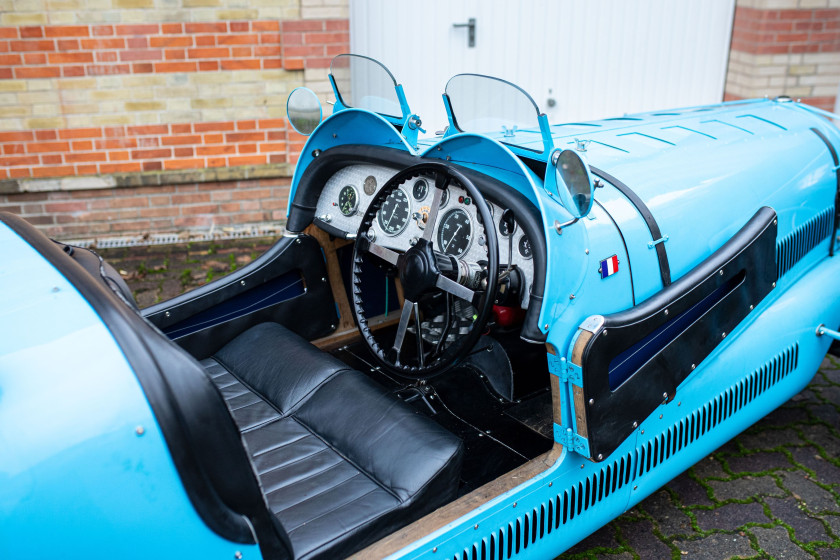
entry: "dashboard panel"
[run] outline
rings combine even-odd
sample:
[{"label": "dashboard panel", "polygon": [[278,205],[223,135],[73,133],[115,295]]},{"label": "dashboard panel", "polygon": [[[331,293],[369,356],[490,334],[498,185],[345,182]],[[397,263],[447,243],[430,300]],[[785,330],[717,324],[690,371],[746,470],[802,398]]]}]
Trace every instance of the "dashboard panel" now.
[{"label": "dashboard panel", "polygon": [[[361,164],[342,167],[329,178],[321,192],[317,203],[314,223],[332,234],[338,232],[347,239],[355,236],[364,213],[374,196],[391,177],[396,174],[396,170],[379,165]],[[376,243],[388,248],[404,252],[423,234],[425,223],[424,214],[428,214],[434,193],[434,180],[430,177],[419,176],[405,181],[386,199],[371,227]],[[451,184],[441,205],[432,238],[436,249],[468,262],[486,261],[486,233],[474,203],[465,189]],[[519,223],[515,223],[511,231],[502,220],[502,213],[506,207],[504,201],[485,199],[490,208],[499,244],[499,267],[505,267],[511,262],[521,270],[523,278],[521,307],[528,308],[528,293],[534,276],[532,252],[530,242]]]}]

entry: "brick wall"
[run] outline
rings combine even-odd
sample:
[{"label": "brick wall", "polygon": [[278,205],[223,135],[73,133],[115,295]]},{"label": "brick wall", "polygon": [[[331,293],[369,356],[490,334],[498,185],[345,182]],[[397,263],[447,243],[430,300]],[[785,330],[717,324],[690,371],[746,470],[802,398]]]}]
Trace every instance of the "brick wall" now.
[{"label": "brick wall", "polygon": [[[329,89],[326,70],[333,55],[349,50],[347,0],[278,0],[243,3],[238,0],[175,0],[164,5],[152,0],[116,0],[112,1],[61,0],[45,11],[40,3],[17,1],[0,2],[0,209],[20,213],[54,236],[65,238],[125,233],[140,234],[165,228],[177,230],[283,219],[286,187],[263,188],[264,180],[286,185],[305,138],[292,131],[285,118],[285,104],[289,91],[303,84],[313,88],[326,102]],[[204,183],[215,198],[191,205],[178,193]],[[225,190],[235,200],[244,192],[266,195],[265,201],[224,202]]]},{"label": "brick wall", "polygon": [[840,81],[840,0],[737,0],[726,86],[726,99],[734,99],[786,95],[827,110],[833,110]]}]

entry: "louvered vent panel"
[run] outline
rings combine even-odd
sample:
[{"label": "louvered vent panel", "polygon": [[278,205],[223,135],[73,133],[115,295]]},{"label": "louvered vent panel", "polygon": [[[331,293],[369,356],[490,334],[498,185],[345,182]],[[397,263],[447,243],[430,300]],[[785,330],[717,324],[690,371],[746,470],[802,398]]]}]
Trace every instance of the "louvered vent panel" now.
[{"label": "louvered vent panel", "polygon": [[634,450],[605,465],[585,479],[564,490],[551,499],[530,510],[454,555],[450,560],[508,560],[586,511],[618,490],[654,469],[672,456],[733,415],[787,376],[798,366],[799,344],[793,344],[729,388],[658,435],[641,444]]},{"label": "louvered vent panel", "polygon": [[828,208],[805,223],[789,234],[777,243],[776,252],[777,276],[779,278],[792,268],[810,251],[822,241],[831,235],[832,222],[835,208]]}]

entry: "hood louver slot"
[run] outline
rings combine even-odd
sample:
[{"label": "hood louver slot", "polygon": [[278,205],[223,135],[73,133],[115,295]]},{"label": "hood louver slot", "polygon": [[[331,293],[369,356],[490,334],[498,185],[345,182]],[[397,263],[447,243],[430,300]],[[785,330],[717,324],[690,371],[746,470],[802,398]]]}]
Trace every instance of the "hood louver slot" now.
[{"label": "hood louver slot", "polygon": [[777,277],[779,278],[790,270],[809,252],[821,242],[831,235],[834,212],[834,207],[826,209],[809,220],[779,241],[776,248]]},{"label": "hood louver slot", "polygon": [[461,553],[453,555],[450,560],[507,560],[513,558],[530,546],[572,520],[625,486],[645,475],[743,408],[798,367],[799,343],[794,343],[757,369],[737,382],[708,402],[656,436],[638,446],[633,453],[628,453],[605,465],[582,481],[575,484],[494,532],[464,548]]}]

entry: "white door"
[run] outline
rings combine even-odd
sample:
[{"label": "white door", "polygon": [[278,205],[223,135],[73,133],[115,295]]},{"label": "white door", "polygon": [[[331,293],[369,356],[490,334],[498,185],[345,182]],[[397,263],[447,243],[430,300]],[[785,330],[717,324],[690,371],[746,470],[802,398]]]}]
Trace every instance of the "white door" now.
[{"label": "white door", "polygon": [[[447,125],[441,99],[448,77],[462,72],[487,74],[511,81],[529,92],[552,123],[594,119],[644,111],[720,102],[723,95],[735,0],[528,0],[517,2],[506,0],[350,0],[350,39],[352,52],[377,58],[387,66],[404,87],[412,111],[420,115],[429,134]],[[470,21],[475,19],[475,45],[468,45],[469,27],[453,27]]]}]

